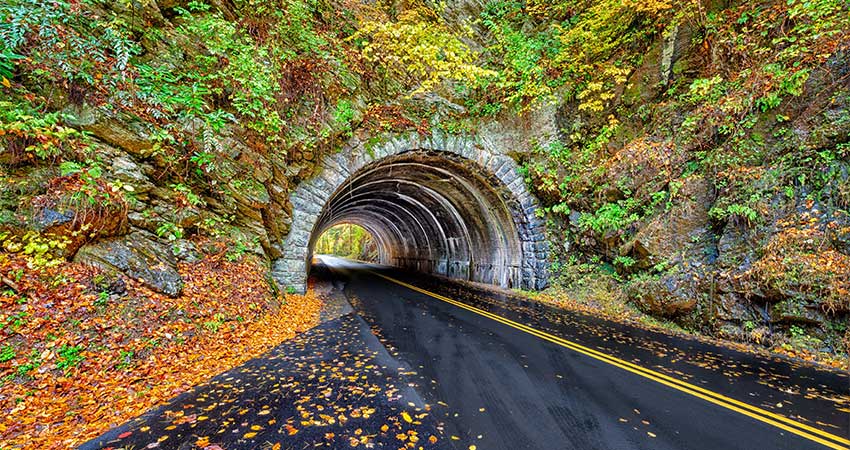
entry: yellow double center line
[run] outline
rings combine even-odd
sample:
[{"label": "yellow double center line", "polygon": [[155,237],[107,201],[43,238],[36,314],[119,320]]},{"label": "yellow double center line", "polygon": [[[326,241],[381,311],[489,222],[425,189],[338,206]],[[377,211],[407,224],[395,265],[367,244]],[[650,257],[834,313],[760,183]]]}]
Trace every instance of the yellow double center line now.
[{"label": "yellow double center line", "polygon": [[850,450],[850,440],[824,431],[746,403],[727,397],[723,395],[626,361],[545,332],[435,293],[376,272],[370,272],[375,275],[394,283],[480,315],[572,350],[672,388],[792,433],[836,450]]}]

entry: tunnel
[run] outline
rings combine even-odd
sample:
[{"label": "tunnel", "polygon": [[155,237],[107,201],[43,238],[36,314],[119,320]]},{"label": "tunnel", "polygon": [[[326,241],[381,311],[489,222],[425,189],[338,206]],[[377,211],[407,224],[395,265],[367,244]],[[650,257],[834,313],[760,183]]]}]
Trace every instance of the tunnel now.
[{"label": "tunnel", "polygon": [[321,214],[311,237],[310,248],[314,248],[315,240],[329,227],[343,223],[357,224],[368,230],[378,244],[378,258],[381,263],[415,271],[509,287],[521,287],[522,251],[516,224],[504,193],[499,193],[498,183],[488,178],[464,159],[434,152],[412,151],[386,158],[365,167],[354,174],[335,192]]},{"label": "tunnel", "polygon": [[410,146],[396,145],[387,150],[369,153],[346,160],[344,153],[325,160],[320,176],[300,186],[293,196],[293,229],[283,246],[288,256],[277,263],[273,273],[278,280],[297,291],[304,291],[316,241],[327,229],[340,224],[356,224],[367,230],[377,244],[378,263],[413,271],[509,288],[540,289],[547,284],[546,260],[547,250],[542,225],[536,215],[536,203],[527,191],[512,159],[502,155],[470,150],[468,145],[453,151],[426,145]]}]

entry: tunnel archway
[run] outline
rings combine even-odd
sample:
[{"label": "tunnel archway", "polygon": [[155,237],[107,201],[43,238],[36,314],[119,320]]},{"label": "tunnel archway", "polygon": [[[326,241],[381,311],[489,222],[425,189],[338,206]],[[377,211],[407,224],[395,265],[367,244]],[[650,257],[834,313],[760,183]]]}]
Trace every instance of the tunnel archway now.
[{"label": "tunnel archway", "polygon": [[273,274],[278,282],[297,291],[304,291],[316,240],[329,228],[339,224],[350,223],[361,226],[373,236],[377,244],[379,262],[411,270],[512,288],[539,289],[546,286],[548,277],[546,266],[548,248],[545,242],[542,224],[535,214],[537,203],[526,190],[515,163],[511,158],[458,138],[433,136],[429,139],[413,134],[368,150],[361,148],[330,155],[323,160],[318,177],[301,183],[291,197],[293,208],[293,226],[283,245],[284,257],[274,262]]}]

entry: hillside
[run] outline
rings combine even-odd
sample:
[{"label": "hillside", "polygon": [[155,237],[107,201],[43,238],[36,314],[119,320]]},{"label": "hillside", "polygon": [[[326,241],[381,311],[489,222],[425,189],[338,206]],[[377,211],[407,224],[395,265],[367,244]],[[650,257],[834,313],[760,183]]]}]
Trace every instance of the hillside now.
[{"label": "hillside", "polygon": [[[58,431],[16,428],[14,413],[35,406],[34,389],[100,373],[130,373],[147,358],[202,335],[205,344],[223,327],[256,353],[270,345],[245,336],[285,324],[287,336],[314,323],[318,307],[313,296],[299,296],[267,275],[293,225],[290,193],[322,171],[321,157],[386,142],[400,133],[476,135],[510,146],[529,190],[538,198],[551,254],[551,286],[541,293],[524,293],[539,300],[672,330],[731,341],[847,368],[850,334],[850,6],[843,0],[686,1],[638,0],[480,1],[224,0],[192,1],[7,0],[0,7],[0,225],[2,292],[0,373],[3,377],[0,435],[23,442],[35,435],[78,443],[164,399],[156,396],[82,431],[60,417],[83,408],[63,401],[46,423],[62,423]],[[159,323],[182,322],[164,344],[149,344]],[[134,331],[112,343],[102,338],[105,328],[116,334],[130,321]],[[133,308],[158,311],[157,319],[130,316]],[[233,295],[218,295],[222,285],[235,286]]]}]

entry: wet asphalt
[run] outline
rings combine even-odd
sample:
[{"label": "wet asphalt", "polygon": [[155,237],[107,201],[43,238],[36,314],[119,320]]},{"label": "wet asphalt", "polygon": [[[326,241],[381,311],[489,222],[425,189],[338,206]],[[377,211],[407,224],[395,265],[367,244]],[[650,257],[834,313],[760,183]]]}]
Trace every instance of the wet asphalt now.
[{"label": "wet asphalt", "polygon": [[[696,340],[651,331],[582,314],[561,311],[479,287],[324,256],[313,272],[318,284],[333,301],[335,313],[323,315],[323,324],[135,419],[84,445],[83,449],[110,448],[304,449],[309,448],[606,449],[813,449],[829,447],[536,336],[382,278],[377,272],[714,392],[846,440],[850,437],[850,382],[847,374],[779,358],[770,359]],[[827,437],[833,448],[849,447]]]},{"label": "wet asphalt", "polygon": [[417,369],[417,388],[426,402],[449,405],[436,411],[447,432],[482,449],[788,449],[829,448],[821,444],[597,360],[503,324],[377,277],[372,271],[382,273],[451,298],[707,389],[843,438],[850,438],[850,382],[847,374],[779,358],[770,359],[708,343],[652,331],[577,313],[567,313],[489,290],[429,277],[362,265],[324,257],[334,277],[343,281],[348,299],[394,357]]}]

